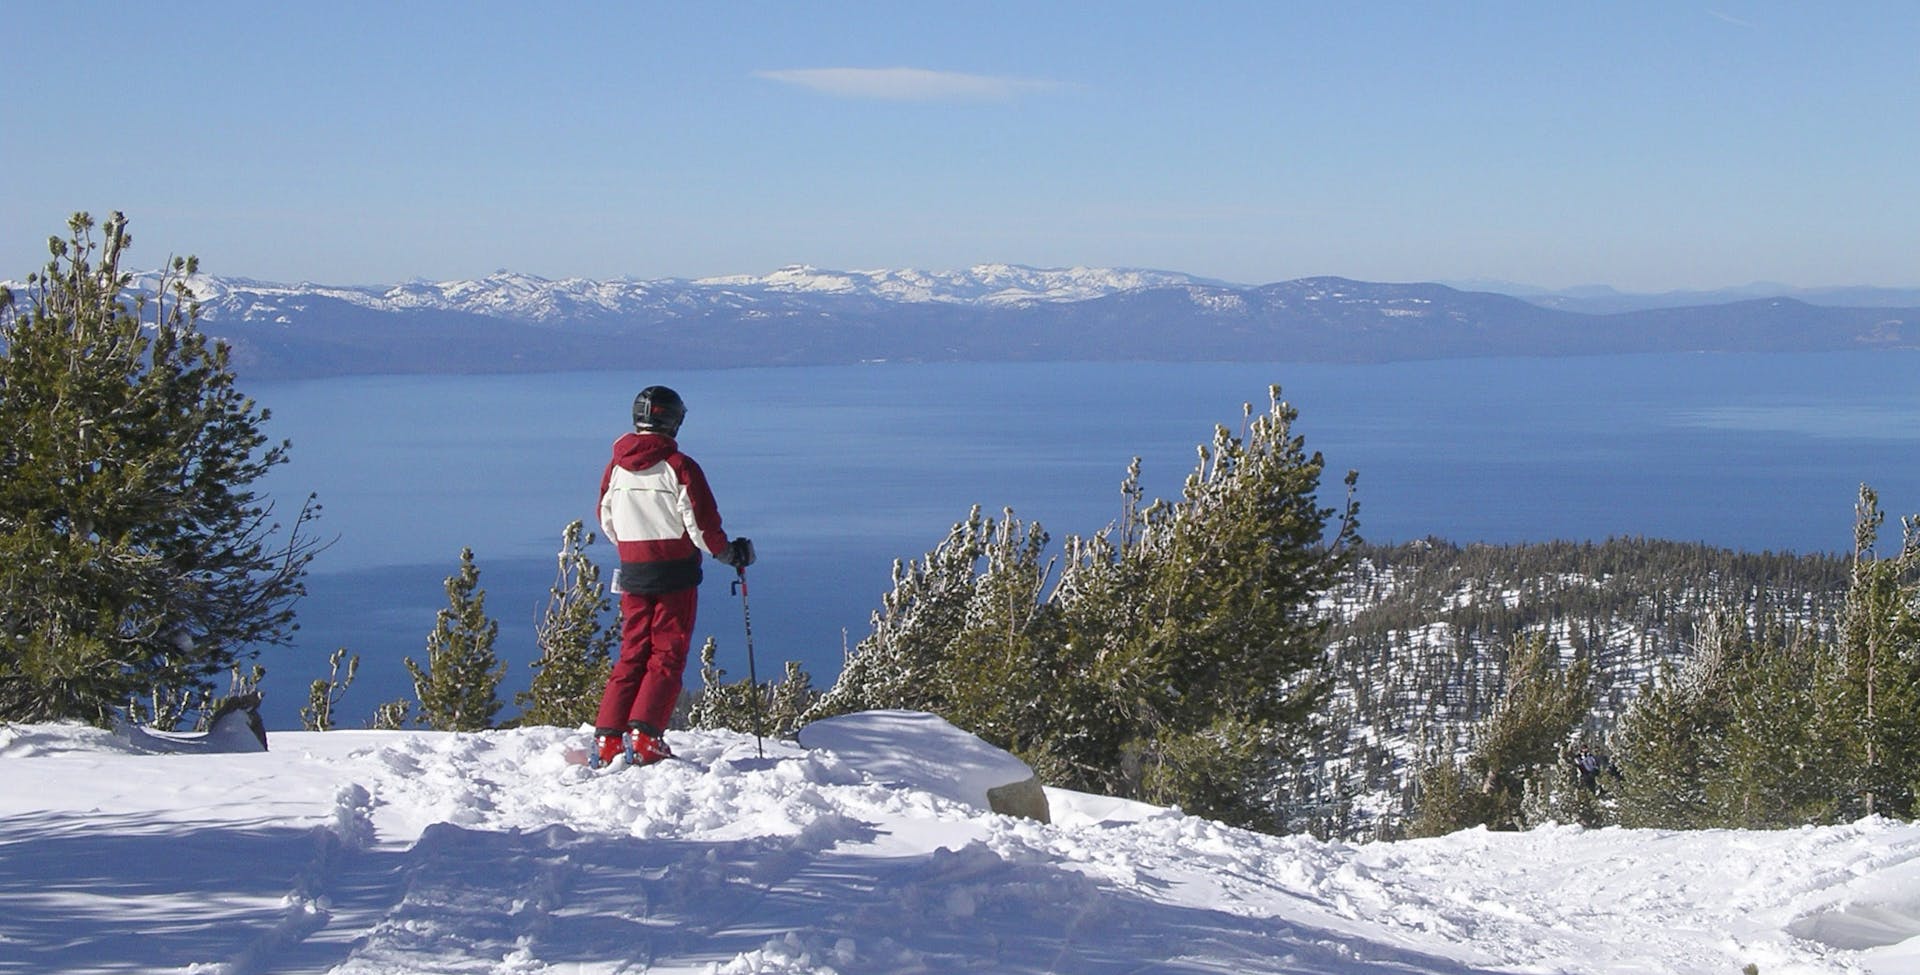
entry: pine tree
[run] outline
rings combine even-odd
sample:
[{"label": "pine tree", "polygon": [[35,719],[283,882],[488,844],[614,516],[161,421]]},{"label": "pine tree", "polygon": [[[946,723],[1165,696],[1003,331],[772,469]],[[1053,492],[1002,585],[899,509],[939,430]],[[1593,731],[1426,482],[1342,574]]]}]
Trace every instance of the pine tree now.
[{"label": "pine tree", "polygon": [[795,737],[804,723],[804,718],[818,694],[813,690],[811,678],[799,661],[786,661],[783,679],[772,688],[765,725],[766,734],[782,738]]},{"label": "pine tree", "polygon": [[413,680],[420,711],[418,722],[425,726],[442,731],[474,731],[488,729],[501,706],[496,690],[507,669],[492,650],[499,624],[485,614],[485,593],[478,585],[478,571],[470,548],[462,548],[460,571],[444,582],[450,606],[438,612],[436,623],[427,640],[427,665],[423,668],[409,656],[404,662]]},{"label": "pine tree", "polygon": [[716,664],[717,644],[710,636],[700,650],[702,688],[692,699],[687,715],[688,727],[708,730],[721,729],[745,732],[759,730],[762,734],[779,738],[793,738],[815,710],[818,697],[812,686],[811,678],[799,661],[786,661],[782,681],[755,686],[750,680],[728,683],[725,670]]},{"label": "pine tree", "polygon": [[1853,716],[1857,770],[1848,809],[1863,815],[1877,814],[1907,817],[1915,814],[1915,785],[1920,779],[1920,518],[1904,519],[1901,547],[1893,558],[1877,558],[1875,550],[1884,517],[1874,490],[1862,484],[1857,505],[1852,581],[1840,620],[1838,674],[1839,706]]},{"label": "pine tree", "polygon": [[1451,756],[1439,756],[1428,759],[1417,775],[1415,793],[1415,813],[1408,825],[1408,835],[1415,838],[1439,836],[1494,821],[1500,815],[1495,799],[1478,788],[1470,772]]},{"label": "pine tree", "polygon": [[410,718],[413,704],[405,699],[397,699],[378,706],[373,713],[368,726],[371,730],[401,730],[405,728]]},{"label": "pine tree", "polygon": [[304,532],[317,510],[310,497],[287,530],[273,521],[273,505],[252,486],[287,457],[287,443],[271,444],[261,428],[270,415],[237,389],[226,346],[201,334],[188,280],[199,271],[195,258],[174,258],[151,295],[137,295],[121,265],[131,241],[124,216],[115,212],[100,226],[84,213],[71,218],[69,238],[50,241],[51,261],[20,293],[0,293],[0,462],[0,719],[108,721],[114,712],[143,695],[160,702],[209,701],[214,677],[266,646],[285,645],[295,628],[293,608],[316,545]]},{"label": "pine tree", "polygon": [[731,709],[720,691],[725,679],[725,671],[717,665],[717,642],[710,635],[704,642],[699,652],[701,689],[692,696],[686,716],[688,728],[710,730],[730,727]]},{"label": "pine tree", "polygon": [[1573,768],[1567,767],[1555,773],[1545,771],[1528,779],[1524,784],[1520,804],[1522,822],[1530,826],[1550,823],[1575,824],[1589,828],[1616,825],[1615,805],[1598,789],[1590,789],[1579,783]]},{"label": "pine tree", "polygon": [[1422,775],[1422,805],[1412,829],[1414,835],[1432,835],[1477,824],[1499,829],[1519,829],[1529,826],[1522,803],[1529,789],[1542,791],[1546,777],[1564,775],[1562,750],[1591,708],[1594,698],[1588,659],[1579,656],[1562,668],[1558,649],[1543,635],[1516,639],[1508,657],[1504,693],[1487,718],[1475,725],[1471,736],[1472,746],[1463,764],[1455,765],[1450,757],[1428,768]]},{"label": "pine tree", "polygon": [[1720,807],[1711,798],[1712,787],[1725,774],[1727,729],[1732,720],[1733,678],[1753,655],[1753,638],[1741,620],[1717,615],[1701,628],[1694,651],[1681,668],[1667,667],[1636,698],[1620,720],[1612,739],[1615,760],[1624,773],[1617,785],[1619,822],[1628,827],[1702,828],[1723,824]]},{"label": "pine tree", "polygon": [[521,723],[569,727],[592,721],[608,677],[617,630],[604,623],[612,604],[601,583],[599,567],[584,553],[594,540],[579,520],[564,528],[556,579],[549,592],[549,602],[534,635],[540,655],[531,665],[535,673],[528,691],[515,695],[515,704],[522,709]]},{"label": "pine tree", "polygon": [[947,720],[1018,752],[1036,740],[1045,740],[1051,728],[1046,662],[1059,640],[1052,624],[1054,615],[1044,598],[1050,567],[1041,558],[1049,537],[1039,525],[1023,522],[1007,509],[999,522],[986,524],[977,547],[981,555],[960,627],[950,635],[933,670],[934,700]]},{"label": "pine tree", "polygon": [[1088,537],[1070,536],[1064,542],[1059,578],[1048,599],[1052,612],[1047,652],[1035,661],[1033,679],[1043,691],[1040,702],[1044,721],[1020,754],[1044,782],[1107,794],[1126,795],[1141,784],[1139,763],[1129,761],[1128,745],[1139,736],[1140,727],[1125,703],[1136,698],[1117,647],[1131,627],[1142,625],[1142,607],[1135,596],[1149,570],[1144,560],[1123,558],[1122,550],[1136,542],[1141,495],[1139,459],[1132,460],[1122,484],[1123,516],[1117,524]]},{"label": "pine tree", "polygon": [[976,505],[966,521],[957,524],[923,560],[894,563],[892,590],[883,597],[882,609],[872,615],[870,636],[862,639],[844,665],[839,679],[809,712],[808,720],[879,708],[903,708],[939,712],[947,703],[940,693],[939,671],[948,645],[963,628],[974,589],[976,566],[988,537],[988,525]]},{"label": "pine tree", "polygon": [[337,649],[329,658],[330,670],[327,678],[314,680],[310,688],[309,704],[300,711],[304,731],[328,731],[334,727],[334,714],[345,692],[356,677],[360,659],[357,653],[348,660],[344,679],[340,674],[341,664],[348,651],[343,647]]},{"label": "pine tree", "polygon": [[1856,735],[1849,726],[1853,718],[1842,709],[1834,648],[1803,633],[1766,635],[1738,665],[1732,681],[1728,722],[1721,750],[1724,766],[1708,780],[1708,801],[1716,810],[1716,825],[1744,828],[1770,828],[1845,820],[1845,798],[1854,779]]},{"label": "pine tree", "polygon": [[1850,583],[1836,624],[1823,639],[1807,631],[1782,631],[1762,640],[1734,674],[1731,711],[1723,738],[1724,768],[1708,783],[1718,825],[1758,828],[1847,821],[1868,814],[1908,816],[1915,812],[1915,788],[1920,782],[1920,735],[1912,716],[1920,711],[1920,537],[1920,522],[1907,518],[1901,548],[1893,558],[1878,558],[1874,550],[1884,518],[1873,490],[1863,485],[1858,499]]},{"label": "pine tree", "polygon": [[717,665],[717,643],[711,635],[703,644],[699,653],[702,686],[689,703],[686,720],[689,728],[707,730],[729,730],[747,732],[764,727],[766,697],[762,688],[745,679],[730,683],[726,680],[727,671]]},{"label": "pine tree", "polygon": [[815,717],[866,708],[899,707],[930,710],[1016,753],[1057,784],[1212,811],[1238,824],[1272,829],[1279,821],[1271,778],[1295,748],[1325,684],[1315,675],[1328,625],[1316,602],[1338,579],[1358,538],[1352,472],[1343,508],[1320,507],[1315,498],[1325,461],[1291,431],[1297,415],[1275,389],[1267,412],[1256,416],[1249,405],[1242,436],[1218,428],[1177,502],[1143,505],[1136,459],[1123,486],[1124,514],[1119,524],[1088,539],[1068,538],[1059,581],[1049,592],[1045,531],[1008,513],[991,523],[975,508],[924,561],[896,567],[894,589],[837,682],[812,713]]},{"label": "pine tree", "polygon": [[1155,761],[1141,769],[1141,795],[1174,802],[1188,813],[1246,827],[1276,831],[1281,822],[1270,793],[1281,763],[1274,750],[1275,738],[1272,728],[1223,712],[1206,728],[1163,732],[1155,741]]},{"label": "pine tree", "polygon": [[[1302,733],[1326,686],[1317,672],[1324,655],[1327,620],[1316,603],[1339,580],[1359,539],[1354,472],[1347,473],[1345,505],[1323,508],[1316,498],[1325,461],[1292,432],[1299,413],[1273,387],[1265,414],[1248,408],[1242,436],[1218,427],[1176,502],[1142,505],[1135,464],[1123,489],[1127,502],[1118,541],[1076,547],[1080,556],[1112,561],[1091,567],[1068,561],[1061,591],[1095,597],[1090,606],[1061,605],[1068,641],[1076,647],[1073,668],[1092,673],[1108,693],[1098,738],[1117,732],[1126,737],[1102,763],[1107,781],[1084,784],[1147,800],[1195,808],[1223,801],[1218,789],[1171,767],[1176,763],[1240,769],[1264,785],[1302,744]],[[1273,829],[1278,810],[1227,819],[1234,824]],[[1265,755],[1265,768],[1249,768],[1246,755]]]},{"label": "pine tree", "polygon": [[1515,808],[1528,779],[1561,773],[1567,741],[1592,708],[1594,698],[1589,659],[1580,656],[1563,668],[1557,648],[1543,635],[1516,641],[1508,661],[1505,692],[1488,719],[1475,728],[1473,755],[1482,793],[1499,797],[1502,818],[1488,825],[1519,827],[1526,825]]}]

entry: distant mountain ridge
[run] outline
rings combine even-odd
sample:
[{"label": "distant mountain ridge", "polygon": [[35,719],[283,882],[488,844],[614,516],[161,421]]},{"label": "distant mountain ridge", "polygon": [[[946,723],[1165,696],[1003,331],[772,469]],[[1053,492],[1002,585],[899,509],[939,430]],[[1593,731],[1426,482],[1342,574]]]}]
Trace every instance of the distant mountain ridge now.
[{"label": "distant mountain ridge", "polygon": [[793,265],[767,274],[688,279],[555,280],[504,271],[473,280],[370,286],[289,285],[204,275],[193,280],[206,331],[234,343],[239,368],[262,377],[298,377],[381,372],[511,372],[609,368],[709,368],[898,361],[1377,361],[1500,355],[1567,355],[1686,351],[1799,351],[1920,347],[1920,307],[1824,306],[1786,297],[1597,313],[1530,299],[1432,284],[1387,284],[1319,276],[1250,287],[1168,271],[985,264],[958,271],[876,270],[848,272]]},{"label": "distant mountain ridge", "polygon": [[[1144,288],[1196,285],[1235,286],[1174,272],[1099,268],[1038,269],[1008,264],[986,264],[959,271],[880,270],[839,271],[794,264],[764,275],[737,275],[690,279],[551,279],[503,270],[479,279],[438,282],[416,281],[390,286],[289,285],[203,275],[192,280],[193,290],[208,308],[251,321],[280,314],[306,297],[330,298],[372,310],[396,312],[433,311],[478,314],[525,323],[558,325],[583,319],[636,316],[706,307],[735,307],[790,298],[817,297],[894,302],[1012,307],[1036,303],[1081,301]],[[140,283],[151,286],[153,275],[144,275]]]},{"label": "distant mountain ridge", "polygon": [[1548,292],[1530,288],[1490,286],[1468,290],[1485,290],[1508,294],[1545,307],[1596,314],[1610,314],[1618,312],[1724,304],[1758,299],[1787,298],[1822,307],[1899,308],[1920,307],[1920,288],[1898,288],[1863,286],[1800,288],[1777,283],[1757,282],[1749,285],[1705,291],[1692,290],[1655,293],[1622,292],[1606,286],[1589,286]]}]

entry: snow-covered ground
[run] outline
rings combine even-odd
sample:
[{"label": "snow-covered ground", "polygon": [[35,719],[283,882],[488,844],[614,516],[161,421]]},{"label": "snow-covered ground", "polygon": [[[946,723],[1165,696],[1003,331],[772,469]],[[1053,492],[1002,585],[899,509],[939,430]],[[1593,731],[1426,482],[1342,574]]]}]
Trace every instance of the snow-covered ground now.
[{"label": "snow-covered ground", "polygon": [[370,973],[888,972],[1676,973],[1920,972],[1920,826],[1876,820],[1821,830],[1689,833],[1561,828],[1357,846],[1250,834],[1168,810],[1050,790],[1053,825],[986,814],[898,773],[917,751],[912,739],[889,743],[893,772],[884,783],[861,771],[869,759],[770,742],[762,760],[750,736],[678,733],[679,761],[597,776],[564,760],[586,736],[543,728],[467,735],[414,732],[279,733],[257,754],[143,754],[108,733],[74,726],[0,727],[0,972]]}]

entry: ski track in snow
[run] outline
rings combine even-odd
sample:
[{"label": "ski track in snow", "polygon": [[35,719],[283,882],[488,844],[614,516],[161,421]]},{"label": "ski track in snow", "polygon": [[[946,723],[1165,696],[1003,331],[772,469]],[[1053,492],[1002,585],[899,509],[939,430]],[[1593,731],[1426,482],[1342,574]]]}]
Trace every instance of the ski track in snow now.
[{"label": "ski track in snow", "polygon": [[762,760],[747,736],[683,732],[674,741],[685,760],[600,775],[563,760],[584,733],[542,729],[474,734],[343,732],[276,735],[268,755],[135,755],[90,728],[31,726],[0,731],[0,973],[171,971],[196,975],[465,973],[1282,972],[1327,975],[1736,972],[1750,962],[1766,974],[1920,971],[1920,827],[1884,821],[1780,832],[1541,829],[1519,835],[1471,831],[1431,840],[1355,845],[1247,833],[1172,811],[1054,792],[1055,826],[987,814],[923,790],[876,784],[836,755],[771,741]]}]

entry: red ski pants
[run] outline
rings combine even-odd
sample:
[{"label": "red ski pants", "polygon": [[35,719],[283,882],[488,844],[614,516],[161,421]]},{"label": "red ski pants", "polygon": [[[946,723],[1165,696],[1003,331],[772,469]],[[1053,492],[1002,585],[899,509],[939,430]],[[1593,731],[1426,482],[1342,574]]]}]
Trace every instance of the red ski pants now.
[{"label": "red ski pants", "polygon": [[632,722],[642,722],[661,732],[669,725],[681,688],[697,607],[697,587],[669,593],[624,593],[621,597],[623,647],[612,669],[595,723],[598,730],[625,730]]}]

